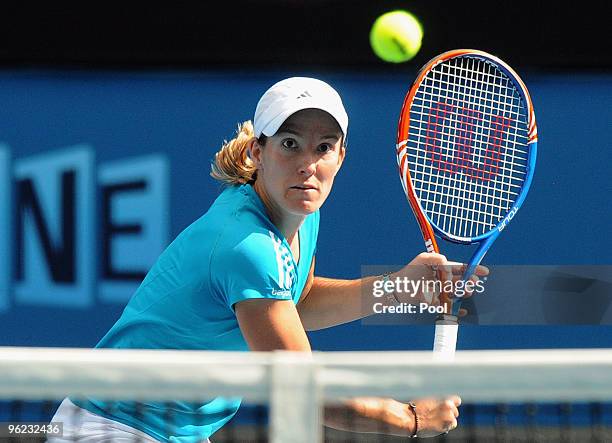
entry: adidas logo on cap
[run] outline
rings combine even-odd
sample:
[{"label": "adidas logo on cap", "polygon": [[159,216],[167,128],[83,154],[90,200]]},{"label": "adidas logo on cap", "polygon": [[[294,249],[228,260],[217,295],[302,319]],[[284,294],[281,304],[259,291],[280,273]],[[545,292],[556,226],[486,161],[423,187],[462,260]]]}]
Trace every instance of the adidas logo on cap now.
[{"label": "adidas logo on cap", "polygon": [[303,92],[298,96],[297,95],[296,99],[302,98],[311,97],[313,96],[307,91],[309,90],[306,90]]}]

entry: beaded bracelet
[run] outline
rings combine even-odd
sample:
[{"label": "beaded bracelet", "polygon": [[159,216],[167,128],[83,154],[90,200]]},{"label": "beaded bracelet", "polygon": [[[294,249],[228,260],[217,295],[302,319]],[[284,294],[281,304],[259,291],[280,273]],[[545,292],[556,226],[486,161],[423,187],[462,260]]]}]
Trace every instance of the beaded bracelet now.
[{"label": "beaded bracelet", "polygon": [[418,433],[419,421],[416,409],[416,407],[415,403],[409,401],[408,405],[411,409],[414,415],[414,422],[415,424],[414,429],[414,433],[409,437],[412,438],[416,438]]}]

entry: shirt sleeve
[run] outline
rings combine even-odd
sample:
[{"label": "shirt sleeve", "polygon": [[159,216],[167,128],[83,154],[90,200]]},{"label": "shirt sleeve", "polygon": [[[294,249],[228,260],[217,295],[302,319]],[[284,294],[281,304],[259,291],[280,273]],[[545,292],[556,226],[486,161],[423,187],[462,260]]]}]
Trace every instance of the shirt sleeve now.
[{"label": "shirt sleeve", "polygon": [[229,307],[233,308],[236,303],[249,299],[265,299],[290,300],[294,298],[296,274],[291,253],[275,233],[270,231],[266,233],[253,233],[234,245],[229,245],[214,255],[211,269],[212,273],[213,285],[217,289],[222,300]]}]

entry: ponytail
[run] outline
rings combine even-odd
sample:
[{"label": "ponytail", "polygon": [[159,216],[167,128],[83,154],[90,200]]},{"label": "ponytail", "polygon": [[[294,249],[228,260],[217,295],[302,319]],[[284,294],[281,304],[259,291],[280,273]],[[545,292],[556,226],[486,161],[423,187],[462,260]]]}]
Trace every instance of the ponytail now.
[{"label": "ponytail", "polygon": [[216,153],[214,162],[211,166],[211,171],[210,175],[217,180],[229,185],[234,185],[245,184],[254,181],[256,176],[256,168],[248,155],[247,143],[254,137],[253,125],[250,120],[238,125],[235,138],[229,141],[225,141],[220,150]]}]

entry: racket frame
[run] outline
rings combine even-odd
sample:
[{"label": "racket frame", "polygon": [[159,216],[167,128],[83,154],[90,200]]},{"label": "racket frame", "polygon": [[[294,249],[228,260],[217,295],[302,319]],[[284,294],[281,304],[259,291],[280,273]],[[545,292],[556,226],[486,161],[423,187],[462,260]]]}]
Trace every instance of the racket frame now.
[{"label": "racket frame", "polygon": [[[436,234],[440,237],[453,243],[468,244],[479,244],[471,258],[462,279],[467,280],[478,266],[493,243],[515,216],[525,199],[532,182],[537,153],[538,136],[534,110],[530,95],[525,85],[516,72],[508,65],[498,58],[483,51],[470,49],[458,49],[445,52],[432,59],[422,67],[405,98],[401,112],[398,127],[396,150],[397,161],[402,184],[406,195],[421,230],[425,243],[428,252],[440,252],[436,238]],[[527,108],[528,128],[528,151],[525,180],[512,207],[494,228],[483,234],[473,237],[461,237],[445,232],[428,217],[419,200],[411,183],[410,172],[407,161],[407,147],[409,139],[410,117],[410,110],[417,91],[428,73],[441,63],[454,58],[466,56],[476,58],[493,64],[513,82]],[[437,323],[445,329],[448,335],[455,336],[447,339],[454,354],[457,317],[461,299],[457,298],[453,304],[452,309],[452,315],[444,315],[439,318]],[[436,327],[436,342],[441,340]]]}]

